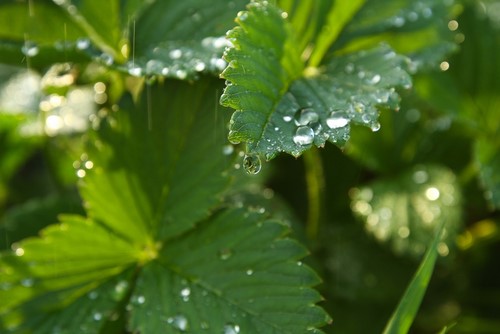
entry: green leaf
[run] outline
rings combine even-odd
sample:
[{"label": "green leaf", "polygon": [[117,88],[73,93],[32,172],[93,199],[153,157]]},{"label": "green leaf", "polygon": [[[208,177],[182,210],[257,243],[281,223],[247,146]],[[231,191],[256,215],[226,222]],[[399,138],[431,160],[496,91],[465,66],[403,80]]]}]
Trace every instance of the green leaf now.
[{"label": "green leaf", "polygon": [[417,256],[422,254],[436,227],[445,224],[446,238],[439,246],[440,254],[447,255],[455,237],[461,229],[461,194],[454,174],[449,170],[443,167],[428,165],[418,165],[410,170],[388,179],[380,179],[365,187],[354,189],[351,193],[352,202],[351,206],[355,214],[362,219],[368,232],[372,234],[381,242],[389,242],[395,252]]},{"label": "green leaf", "polygon": [[[115,113],[103,124],[95,140],[96,146],[89,148],[87,161],[82,161],[82,172],[85,176],[82,180],[81,194],[86,202],[89,216],[104,223],[115,232],[137,241],[169,238],[189,230],[201,219],[205,218],[214,207],[220,203],[221,194],[228,184],[228,178],[224,171],[229,168],[232,159],[223,154],[225,129],[223,116],[214,114],[216,107],[216,83],[212,80],[204,80],[196,85],[168,80],[164,85],[146,86],[136,106],[128,96],[122,101],[119,111]],[[86,171],[85,166],[96,167]]]},{"label": "green leaf", "polygon": [[55,5],[48,1],[31,1],[23,2],[6,0],[0,4],[0,22],[4,22],[0,27],[0,40],[35,41],[40,44],[45,45],[51,45],[58,41],[62,41],[75,40],[80,37],[84,36],[84,32],[76,25],[72,21],[70,17]]},{"label": "green leaf", "polygon": [[63,294],[68,293],[65,289],[77,290],[83,286],[88,285],[92,286],[102,280],[120,273],[138,259],[140,252],[127,241],[112,233],[101,225],[79,216],[63,216],[61,224],[49,226],[41,232],[42,237],[27,239],[13,246],[14,254],[4,253],[1,258],[2,268],[0,272],[0,281],[3,287],[0,291],[0,297],[4,301],[0,307],[0,315],[25,301],[45,293],[54,292]]},{"label": "green leaf", "polygon": [[199,77],[200,73],[206,72],[218,74],[228,65],[221,58],[223,51],[229,44],[224,35],[233,25],[234,14],[245,7],[247,0],[227,1],[223,0],[211,1],[156,1],[139,15],[137,19],[130,23],[130,53],[128,62],[125,69],[131,74],[137,76],[141,75],[171,77],[182,79]]},{"label": "green leaf", "polygon": [[315,47],[309,60],[309,66],[317,67],[321,62],[323,57],[332,44],[338,37],[344,27],[355,15],[363,6],[366,0],[346,1],[336,1],[328,14],[327,20],[320,34],[317,38]]},{"label": "green leaf", "polygon": [[67,192],[61,195],[53,195],[38,199],[33,199],[27,202],[9,209],[0,220],[0,249],[4,250],[9,249],[12,243],[17,242],[27,237],[34,236],[43,228],[57,220],[57,216],[62,212],[80,214],[84,213],[81,207],[80,201],[76,193]]},{"label": "green leaf", "polygon": [[479,138],[475,141],[474,154],[474,159],[479,168],[479,177],[485,191],[485,197],[495,209],[500,209],[500,157],[499,153],[500,148],[500,144],[486,138]]},{"label": "green leaf", "polygon": [[399,304],[397,307],[383,332],[385,334],[407,334],[419,308],[430,280],[438,254],[438,246],[444,233],[444,225],[442,222],[437,228],[433,241],[430,245],[418,269],[404,294],[401,299]]},{"label": "green leaf", "polygon": [[214,213],[227,184],[227,177],[223,173],[233,160],[223,153],[224,123],[223,117],[213,118],[217,105],[214,97],[217,87],[213,80],[201,80],[194,85],[180,82],[167,82],[163,85],[147,86],[136,104],[126,96],[117,111],[103,120],[77,173],[83,178],[80,186],[88,217],[62,216],[62,223],[45,228],[39,237],[24,240],[12,245],[13,252],[4,252],[0,259],[0,298],[4,301],[0,307],[1,326],[14,332],[32,333],[40,328],[50,331],[74,332],[78,322],[81,331],[91,333],[108,333],[109,327],[119,332],[120,324],[112,325],[113,319],[126,319],[129,315],[131,331],[156,332],[175,326],[180,330],[201,329],[206,326],[226,332],[233,331],[281,333],[300,333],[324,325],[329,319],[326,313],[315,305],[322,298],[312,287],[320,282],[315,273],[299,261],[308,253],[303,247],[284,236],[289,230],[282,224],[268,220],[259,210],[227,209]]},{"label": "green leaf", "polygon": [[112,0],[104,2],[100,1],[80,1],[54,0],[54,2],[63,8],[69,15],[74,23],[83,30],[88,38],[103,51],[107,53],[120,62],[124,60],[125,56],[122,51],[122,47],[127,43],[127,30],[130,19],[137,9],[138,5],[136,1],[130,2],[128,6],[119,0]]},{"label": "green leaf", "polygon": [[327,140],[341,146],[348,140],[350,123],[356,123],[371,127],[374,131],[378,130],[378,108],[383,106],[396,108],[398,99],[394,86],[411,87],[411,79],[404,69],[406,58],[397,55],[385,44],[374,49],[335,58],[311,76],[301,73],[303,66],[300,62],[296,50],[291,48],[293,41],[291,31],[280,10],[265,2],[255,2],[249,5],[248,11],[240,13],[237,21],[240,25],[227,34],[235,47],[228,50],[225,56],[230,65],[221,75],[230,82],[221,98],[221,103],[236,110],[231,120],[229,138],[233,142],[246,141],[248,150],[263,155],[269,160],[282,151],[298,156],[313,145],[321,147]]},{"label": "green leaf", "polygon": [[138,280],[131,304],[132,311],[131,330],[144,333],[173,332],[199,333],[205,331],[216,333],[303,333],[325,323],[329,317],[314,304],[322,298],[310,286],[319,283],[316,275],[299,261],[307,252],[295,242],[284,237],[287,228],[273,221],[265,220],[261,214],[236,209],[221,212],[202,224],[197,230],[169,243],[162,251],[158,261],[147,265]]},{"label": "green leaf", "polygon": [[450,5],[443,1],[425,0],[421,1],[403,0],[387,0],[385,1],[367,1],[350,23],[344,29],[330,50],[329,57],[333,57],[338,52],[351,52],[357,50],[364,49],[382,42],[389,43],[397,52],[408,55],[412,60],[412,70],[430,68],[437,69],[440,62],[452,51],[456,49],[454,34],[448,28]]}]

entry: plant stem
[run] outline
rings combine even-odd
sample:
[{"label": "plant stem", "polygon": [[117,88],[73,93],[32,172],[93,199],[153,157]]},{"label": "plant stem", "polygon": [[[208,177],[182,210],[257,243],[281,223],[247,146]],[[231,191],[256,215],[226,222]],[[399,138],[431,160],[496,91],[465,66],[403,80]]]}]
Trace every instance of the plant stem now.
[{"label": "plant stem", "polygon": [[308,213],[306,229],[307,235],[313,241],[317,236],[319,228],[324,194],[324,172],[320,154],[318,149],[314,147],[306,151],[303,156],[304,158],[306,183],[308,202]]}]

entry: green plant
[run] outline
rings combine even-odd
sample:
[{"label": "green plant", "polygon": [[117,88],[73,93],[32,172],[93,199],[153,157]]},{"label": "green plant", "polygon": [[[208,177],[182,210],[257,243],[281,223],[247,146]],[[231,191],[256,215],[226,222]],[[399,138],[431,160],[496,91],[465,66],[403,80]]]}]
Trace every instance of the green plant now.
[{"label": "green plant", "polygon": [[[473,304],[459,275],[469,276],[481,263],[470,254],[479,252],[486,263],[490,259],[487,247],[498,247],[499,161],[498,120],[494,113],[499,66],[489,65],[476,80],[474,72],[447,70],[450,64],[482,59],[497,65],[497,58],[487,58],[499,48],[498,27],[473,2],[389,0],[381,1],[216,0],[156,1],[9,1],[0,3],[0,75],[4,78],[0,98],[0,247],[0,331],[7,333],[266,333],[381,332],[399,298],[403,295],[384,333],[406,333],[415,319],[414,332],[446,332],[456,320],[456,333],[490,333],[500,328],[491,315],[500,308],[498,301]],[[478,54],[464,50],[447,60],[464,38],[456,31],[457,17],[492,28],[493,34],[482,36]],[[432,292],[416,316],[439,254],[443,257]],[[424,252],[422,263],[405,293],[404,289]],[[445,279],[453,283],[438,294]],[[500,292],[493,283],[486,291]]]}]

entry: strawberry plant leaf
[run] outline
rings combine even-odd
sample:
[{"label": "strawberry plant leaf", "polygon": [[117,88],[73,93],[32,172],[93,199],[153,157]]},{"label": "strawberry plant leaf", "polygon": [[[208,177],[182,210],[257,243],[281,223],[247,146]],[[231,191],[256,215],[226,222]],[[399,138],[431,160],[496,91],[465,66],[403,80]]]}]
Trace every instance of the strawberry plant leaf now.
[{"label": "strawberry plant leaf", "polygon": [[126,65],[128,72],[133,75],[173,77],[182,79],[199,77],[200,73],[206,72],[219,74],[226,66],[225,61],[221,59],[224,49],[229,45],[224,35],[233,25],[234,13],[244,8],[247,1],[239,0],[230,2],[222,0],[204,2],[189,0],[191,1],[157,1],[141,13],[130,25],[130,31],[131,58]]},{"label": "strawberry plant leaf", "polygon": [[[425,0],[421,1],[401,0],[394,1],[368,1],[345,27],[339,37],[332,46],[328,56],[333,57],[336,52],[350,52],[366,48],[382,42],[389,43],[398,52],[409,56],[412,60],[412,70],[424,69],[430,67],[436,69],[441,61],[452,51],[456,49],[455,34],[448,27],[448,14],[450,10],[450,3],[443,1]],[[410,38],[413,43],[407,43]]]},{"label": "strawberry plant leaf", "polygon": [[240,209],[233,209],[216,214],[209,222],[203,223],[195,233],[189,233],[177,240],[172,240],[161,252],[158,260],[146,266],[137,283],[130,307],[132,311],[131,330],[145,333],[166,331],[199,333],[204,330],[216,333],[260,332],[271,333],[303,333],[325,323],[330,318],[314,304],[321,299],[318,293],[309,287],[318,283],[317,275],[299,261],[307,253],[300,245],[284,236],[286,227],[274,221],[264,220],[262,214],[246,212]]},{"label": "strawberry plant leaf", "polygon": [[241,12],[237,19],[239,26],[227,34],[234,47],[226,51],[225,58],[230,64],[221,75],[229,82],[221,98],[221,103],[236,110],[231,120],[229,138],[233,142],[246,142],[248,151],[263,155],[269,160],[282,151],[298,156],[313,145],[323,146],[327,140],[342,146],[349,137],[349,123],[358,123],[378,130],[378,108],[383,106],[396,108],[398,99],[394,86],[411,87],[411,79],[405,70],[406,58],[396,54],[386,45],[381,45],[371,50],[336,57],[317,70],[305,70],[297,49],[293,48],[294,38],[292,31],[281,10],[266,2],[256,2],[249,4],[247,11]]},{"label": "strawberry plant leaf", "polygon": [[[117,331],[125,326],[125,320],[114,325],[113,320],[130,318],[128,327],[133,331],[155,332],[170,328],[185,331],[199,329],[207,325],[222,331],[281,332],[284,327],[289,333],[300,333],[324,325],[329,319],[325,312],[314,304],[322,299],[311,287],[318,283],[318,277],[299,260],[307,254],[299,244],[285,237],[288,229],[275,221],[270,221],[262,214],[241,209],[222,209],[215,213],[228,182],[227,171],[233,159],[223,153],[224,135],[224,117],[214,118],[216,89],[213,80],[200,80],[195,85],[177,81],[146,87],[136,103],[127,95],[118,108],[103,120],[80,164],[77,174],[81,177],[80,188],[88,218],[77,216],[63,216],[60,224],[47,227],[41,233],[41,237],[27,239],[13,245],[13,253],[5,252],[0,259],[0,298],[7,301],[0,306],[0,322],[5,330],[32,332],[38,328],[67,333],[74,332],[77,318],[83,332],[94,333],[108,333],[110,327]],[[153,320],[149,315],[159,312]],[[288,302],[282,306],[277,300]],[[118,288],[119,297],[113,295]]]},{"label": "strawberry plant leaf", "polygon": [[400,302],[384,330],[383,334],[407,334],[412,323],[416,315],[432,275],[438,255],[439,244],[444,232],[444,225],[442,222],[437,228],[435,236],[419,266],[413,278],[401,299]]},{"label": "strawberry plant leaf", "polygon": [[[82,182],[81,193],[87,204],[89,216],[102,222],[115,231],[133,240],[151,239],[152,235],[161,235],[160,239],[179,234],[191,228],[197,221],[206,217],[212,208],[221,202],[220,195],[228,184],[228,178],[224,171],[229,168],[231,158],[223,153],[225,127],[223,117],[214,118],[215,99],[214,81],[206,80],[195,86],[177,81],[167,81],[164,85],[146,86],[137,106],[130,98],[124,99],[118,112],[112,114],[95,139],[98,145],[90,146],[86,159],[81,163],[84,176]],[[99,167],[86,170],[86,165]]]},{"label": "strawberry plant leaf", "polygon": [[362,219],[368,232],[374,235],[376,239],[382,242],[389,242],[396,253],[420,256],[425,249],[428,241],[436,227],[445,222],[446,238],[440,246],[441,255],[447,255],[455,237],[460,230],[461,222],[461,212],[460,208],[461,196],[459,188],[456,182],[456,176],[446,168],[437,166],[418,165],[411,170],[387,180],[382,179],[362,188],[353,190],[351,194],[352,199],[351,206],[355,214]]}]

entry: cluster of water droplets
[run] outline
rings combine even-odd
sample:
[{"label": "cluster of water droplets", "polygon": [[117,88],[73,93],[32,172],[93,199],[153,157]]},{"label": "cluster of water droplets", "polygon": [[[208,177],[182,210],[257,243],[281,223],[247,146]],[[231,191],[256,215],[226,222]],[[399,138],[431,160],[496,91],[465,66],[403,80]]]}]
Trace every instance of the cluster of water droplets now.
[{"label": "cluster of water droplets", "polygon": [[427,1],[416,1],[411,3],[410,7],[401,10],[393,16],[388,19],[386,24],[396,28],[400,28],[406,25],[410,25],[425,20],[430,20],[433,16],[433,2]]}]

